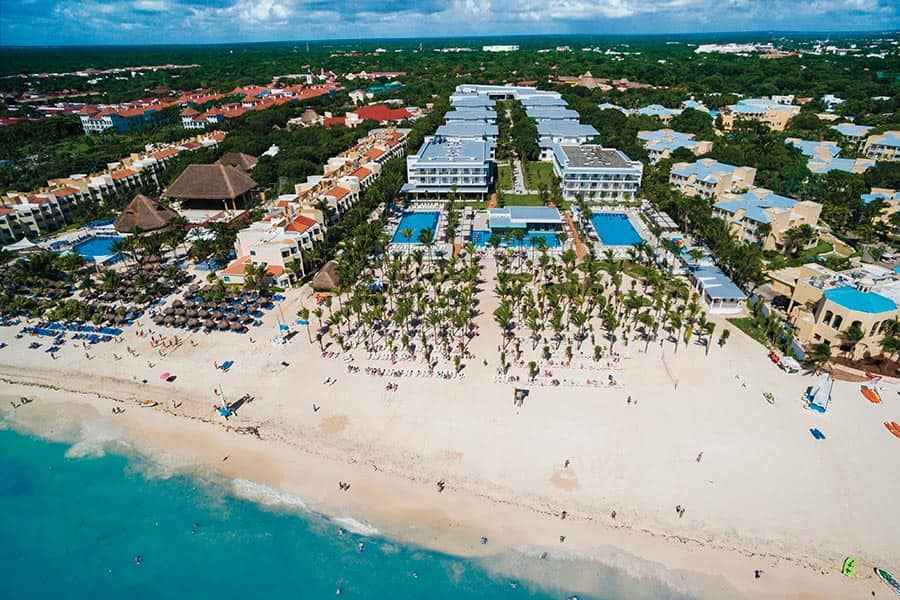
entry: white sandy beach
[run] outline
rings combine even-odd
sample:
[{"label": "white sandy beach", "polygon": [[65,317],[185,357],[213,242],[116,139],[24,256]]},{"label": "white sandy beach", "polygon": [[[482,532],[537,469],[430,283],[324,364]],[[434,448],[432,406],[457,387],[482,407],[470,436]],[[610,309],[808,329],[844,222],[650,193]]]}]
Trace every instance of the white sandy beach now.
[{"label": "white sandy beach", "polygon": [[[352,518],[388,535],[452,553],[498,555],[511,548],[534,557],[545,551],[553,558],[588,558],[704,598],[823,598],[888,597],[888,590],[870,575],[872,565],[900,571],[900,513],[894,507],[900,491],[900,441],[887,432],[881,422],[900,419],[897,393],[888,387],[883,404],[872,405],[860,395],[857,384],[836,382],[831,407],[823,416],[805,410],[800,395],[813,377],[785,374],[771,364],[760,346],[734,328],[726,348],[679,348],[634,342],[618,350],[625,356],[614,376],[622,384],[614,389],[533,386],[522,408],[513,406],[511,384],[494,383],[498,328],[491,318],[491,293],[484,291],[480,331],[463,380],[413,378],[391,379],[348,373],[344,360],[324,360],[303,329],[284,347],[272,346],[275,314],[250,337],[224,333],[178,335],[191,340],[162,357],[129,327],[122,342],[91,347],[92,361],[77,347],[65,347],[54,361],[41,350],[28,350],[32,338],[14,339],[17,328],[0,328],[0,340],[11,344],[0,352],[1,412],[11,424],[49,437],[122,439],[175,470],[213,470],[229,478],[254,482],[303,500],[311,508],[339,518]],[[216,386],[232,401],[248,393],[256,398],[225,423],[212,408]],[[498,561],[495,568],[542,580],[540,561]],[[840,576],[841,560],[854,555],[861,565],[857,579]],[[585,576],[569,585],[586,593],[603,594],[594,577]],[[292,289],[280,312],[293,316],[305,292]],[[236,360],[228,374],[213,368],[213,361]],[[10,404],[23,395],[36,401],[13,411]],[[820,428],[828,439],[816,442],[807,430]],[[178,376],[171,384],[158,379],[163,370]],[[390,365],[368,362],[359,350],[354,365]],[[764,390],[777,396],[774,407],[762,399]],[[233,430],[258,426],[259,437]],[[399,383],[398,392],[384,391],[387,380]],[[157,400],[156,408],[141,408],[138,401]],[[349,493],[338,489],[339,480],[353,484]],[[111,415],[112,406],[125,407],[125,414]],[[435,484],[442,478],[447,486],[441,494]],[[674,506],[687,509],[680,519]]]}]

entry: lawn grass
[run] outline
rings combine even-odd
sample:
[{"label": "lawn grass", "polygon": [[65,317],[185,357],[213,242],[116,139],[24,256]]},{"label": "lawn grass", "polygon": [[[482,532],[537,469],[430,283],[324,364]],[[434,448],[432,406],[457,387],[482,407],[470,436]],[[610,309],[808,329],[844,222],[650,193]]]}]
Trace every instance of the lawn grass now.
[{"label": "lawn grass", "polygon": [[506,206],[543,206],[543,202],[538,194],[505,194],[505,202]]},{"label": "lawn grass", "polygon": [[728,318],[727,321],[745,333],[765,347],[769,348],[769,342],[765,330],[761,327],[757,321],[750,317],[739,317],[737,318]]},{"label": "lawn grass", "polygon": [[541,180],[549,190],[551,186],[553,175],[553,168],[551,163],[540,161],[531,161],[527,163],[525,176],[526,180],[526,188],[530,190],[538,190]]},{"label": "lawn grass", "polygon": [[498,165],[498,178],[497,189],[502,190],[507,190],[512,189],[513,185],[512,180],[512,168],[508,165]]}]

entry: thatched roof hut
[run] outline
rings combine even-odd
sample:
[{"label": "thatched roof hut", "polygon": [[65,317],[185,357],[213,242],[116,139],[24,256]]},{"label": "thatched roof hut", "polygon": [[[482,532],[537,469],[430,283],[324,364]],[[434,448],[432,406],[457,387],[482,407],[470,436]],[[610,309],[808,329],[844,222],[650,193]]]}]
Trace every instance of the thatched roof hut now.
[{"label": "thatched roof hut", "polygon": [[172,210],[158,201],[138,193],[124,209],[115,222],[115,229],[120,233],[134,233],[158,231],[167,228],[178,215]]},{"label": "thatched roof hut", "polygon": [[222,204],[235,208],[249,198],[251,191],[257,188],[257,183],[241,170],[233,166],[220,164],[194,164],[188,166],[181,174],[165,191],[165,196],[181,202],[183,208],[201,208],[208,207],[209,203]]},{"label": "thatched roof hut", "polygon": [[329,261],[319,270],[313,278],[311,284],[314,291],[332,291],[338,287],[340,283],[337,271],[337,264],[333,261]]},{"label": "thatched roof hut", "polygon": [[216,162],[216,164],[228,165],[239,169],[245,172],[251,171],[256,164],[258,159],[256,157],[246,154],[238,152],[230,152],[222,155]]}]

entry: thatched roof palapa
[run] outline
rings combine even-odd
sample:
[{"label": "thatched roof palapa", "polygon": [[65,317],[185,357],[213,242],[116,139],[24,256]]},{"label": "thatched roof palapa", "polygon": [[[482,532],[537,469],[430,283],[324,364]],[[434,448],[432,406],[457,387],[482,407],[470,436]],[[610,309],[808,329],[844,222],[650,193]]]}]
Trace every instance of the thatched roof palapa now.
[{"label": "thatched roof palapa", "polygon": [[238,198],[247,192],[257,187],[257,183],[238,168],[229,165],[217,164],[194,164],[188,166],[182,173],[165,191],[165,195],[169,197],[184,200],[219,200],[228,199],[233,200]]},{"label": "thatched roof palapa", "polygon": [[222,155],[216,162],[216,164],[228,165],[239,169],[245,172],[250,172],[259,160],[254,156],[238,152],[230,152]]},{"label": "thatched roof palapa", "polygon": [[313,278],[311,284],[314,291],[332,291],[338,287],[340,283],[337,271],[337,264],[333,261],[328,261],[316,274]]},{"label": "thatched roof palapa", "polygon": [[115,222],[115,230],[121,233],[132,233],[156,231],[167,228],[178,215],[174,211],[157,201],[139,193],[124,209]]}]

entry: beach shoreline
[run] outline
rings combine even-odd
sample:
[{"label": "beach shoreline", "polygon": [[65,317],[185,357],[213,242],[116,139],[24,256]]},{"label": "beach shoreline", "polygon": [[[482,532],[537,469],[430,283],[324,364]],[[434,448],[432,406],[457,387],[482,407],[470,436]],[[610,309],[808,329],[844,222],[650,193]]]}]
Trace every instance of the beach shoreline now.
[{"label": "beach shoreline", "polygon": [[[533,558],[546,551],[554,558],[583,559],[618,568],[632,576],[670,589],[698,597],[826,597],[839,588],[854,597],[877,587],[870,576],[848,581],[832,561],[775,552],[721,540],[686,536],[630,524],[621,516],[615,524],[586,507],[570,508],[566,520],[559,519],[559,503],[539,495],[527,498],[484,480],[453,480],[441,494],[433,488],[439,474],[352,452],[334,445],[290,441],[279,429],[261,424],[258,437],[239,423],[226,423],[165,408],[167,389],[131,381],[104,377],[100,386],[88,376],[56,370],[34,370],[27,375],[0,364],[0,377],[5,387],[2,405],[7,418],[14,426],[44,437],[57,435],[62,429],[107,426],[113,429],[106,439],[121,439],[176,472],[189,473],[206,469],[233,481],[252,482],[286,494],[321,513],[352,524],[359,520],[386,536],[436,550],[467,557],[487,557],[511,551]],[[22,396],[36,401],[12,412],[6,407]],[[581,594],[601,593],[588,578],[579,584]],[[352,482],[352,491],[343,494],[336,485],[337,480]],[[140,401],[158,397],[160,404],[153,408],[141,408]],[[181,390],[179,400],[193,404],[202,401]],[[122,416],[107,416],[113,406],[128,409]],[[540,582],[540,563],[526,575]],[[764,578],[753,580],[753,568],[764,569]],[[554,543],[558,535],[566,535],[566,543]],[[257,497],[256,501],[266,505],[270,498]],[[482,535],[490,540],[485,546],[478,542]],[[517,569],[506,561],[506,569]]]}]

